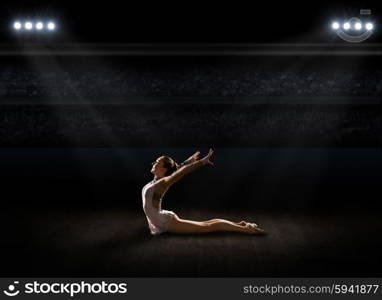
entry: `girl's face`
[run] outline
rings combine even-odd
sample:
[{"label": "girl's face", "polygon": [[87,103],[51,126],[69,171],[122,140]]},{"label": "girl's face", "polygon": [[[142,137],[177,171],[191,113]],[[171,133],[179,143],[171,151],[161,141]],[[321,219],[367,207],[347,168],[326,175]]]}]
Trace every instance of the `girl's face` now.
[{"label": "girl's face", "polygon": [[161,157],[155,161],[150,164],[152,164],[151,173],[157,176],[162,176],[166,173],[167,169],[163,167],[163,162],[161,158]]}]

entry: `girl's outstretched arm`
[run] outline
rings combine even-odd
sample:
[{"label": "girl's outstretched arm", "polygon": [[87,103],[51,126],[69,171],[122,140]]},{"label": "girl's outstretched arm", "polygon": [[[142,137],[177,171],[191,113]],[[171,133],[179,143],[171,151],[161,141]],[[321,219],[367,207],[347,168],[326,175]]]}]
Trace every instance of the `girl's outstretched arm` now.
[{"label": "girl's outstretched arm", "polygon": [[182,163],[180,164],[181,168],[183,166],[191,163],[197,161],[200,154],[200,151],[198,151],[196,152]]},{"label": "girl's outstretched arm", "polygon": [[163,178],[163,182],[168,186],[169,186],[173,184],[179,180],[185,175],[196,170],[202,166],[208,164],[214,165],[213,164],[209,159],[212,155],[214,150],[210,149],[209,153],[204,158],[200,159],[188,164],[181,167],[176,171],[172,174]]}]

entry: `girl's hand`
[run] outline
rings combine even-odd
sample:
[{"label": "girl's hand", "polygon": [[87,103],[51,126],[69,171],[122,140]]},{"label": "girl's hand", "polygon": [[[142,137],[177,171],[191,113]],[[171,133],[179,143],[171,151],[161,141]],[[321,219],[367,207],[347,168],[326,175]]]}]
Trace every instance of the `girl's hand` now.
[{"label": "girl's hand", "polygon": [[212,164],[210,165],[214,166],[213,162],[210,161],[210,158],[214,152],[212,149],[210,149],[208,154],[203,158],[200,160],[203,161],[203,164]]},{"label": "girl's hand", "polygon": [[186,160],[186,162],[191,163],[192,163],[198,160],[200,153],[200,151],[198,151],[195,153],[190,157]]}]

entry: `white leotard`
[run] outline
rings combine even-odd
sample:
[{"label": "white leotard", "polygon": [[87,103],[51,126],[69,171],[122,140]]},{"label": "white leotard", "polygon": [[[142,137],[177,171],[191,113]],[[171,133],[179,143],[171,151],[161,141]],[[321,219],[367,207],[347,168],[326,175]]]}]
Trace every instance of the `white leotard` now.
[{"label": "white leotard", "polygon": [[154,180],[145,185],[142,190],[142,195],[143,209],[145,213],[149,226],[151,234],[156,235],[167,231],[168,226],[170,219],[177,215],[172,211],[162,209],[161,206],[163,195],[167,192],[165,191],[160,198],[159,207],[157,208],[153,206],[154,186],[153,186],[156,180]]}]

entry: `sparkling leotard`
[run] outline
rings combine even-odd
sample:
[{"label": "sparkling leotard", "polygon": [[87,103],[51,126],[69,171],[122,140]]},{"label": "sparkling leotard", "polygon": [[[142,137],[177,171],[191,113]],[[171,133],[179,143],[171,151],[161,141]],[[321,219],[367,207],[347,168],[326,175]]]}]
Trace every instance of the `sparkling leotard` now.
[{"label": "sparkling leotard", "polygon": [[156,235],[167,231],[168,226],[169,222],[173,217],[177,216],[173,211],[165,210],[161,208],[162,199],[166,191],[161,195],[156,194],[155,191],[154,184],[156,181],[154,178],[154,180],[145,185],[142,190],[142,195],[143,209],[145,213],[149,226],[150,231],[152,235]]}]

